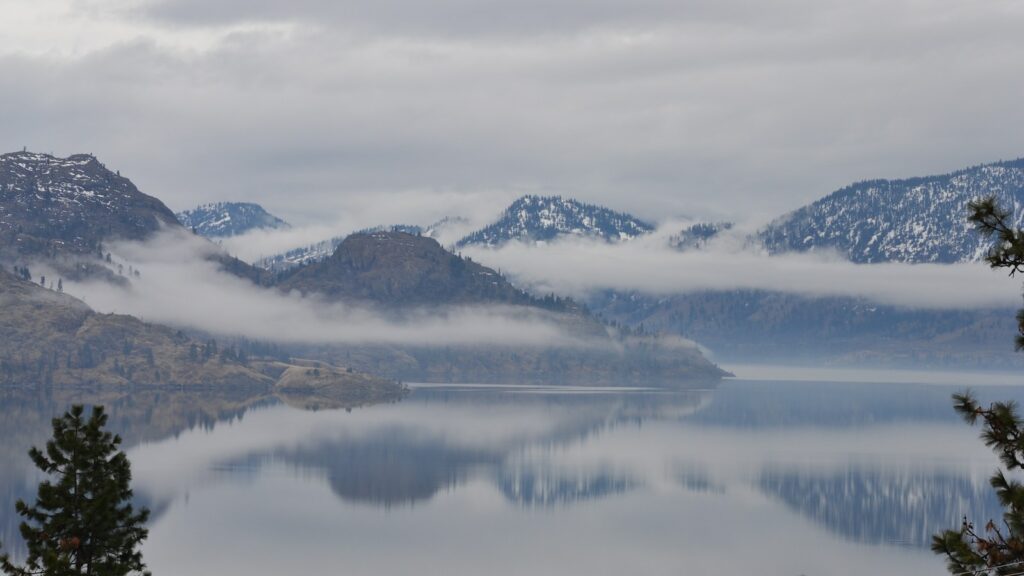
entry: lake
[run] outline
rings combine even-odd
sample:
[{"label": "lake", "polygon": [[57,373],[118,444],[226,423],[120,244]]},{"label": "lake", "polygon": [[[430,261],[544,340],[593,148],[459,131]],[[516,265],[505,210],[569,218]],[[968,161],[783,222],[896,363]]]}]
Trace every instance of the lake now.
[{"label": "lake", "polygon": [[[103,402],[112,411],[111,425],[124,435],[138,499],[154,511],[144,557],[156,576],[323,574],[789,574],[943,574],[944,561],[927,550],[932,532],[958,526],[965,515],[983,522],[1001,512],[987,481],[998,460],[951,410],[950,394],[969,385],[733,379],[709,390],[686,391],[520,386],[418,386],[401,402],[351,410],[303,409],[277,399],[226,393],[3,391],[0,448],[0,539],[16,543],[15,498],[33,498],[36,478],[23,452],[48,437],[48,420],[72,402]],[[1024,399],[1024,386],[977,387],[982,400]]]}]

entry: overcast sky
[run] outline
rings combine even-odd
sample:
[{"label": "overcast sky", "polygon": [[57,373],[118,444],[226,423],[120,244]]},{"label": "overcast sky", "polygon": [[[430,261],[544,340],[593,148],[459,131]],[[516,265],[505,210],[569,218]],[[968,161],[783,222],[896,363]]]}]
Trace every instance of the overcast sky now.
[{"label": "overcast sky", "polygon": [[758,220],[778,215],[855,180],[945,172],[969,165],[1024,155],[1024,73],[1024,3],[1016,0],[515,0],[105,0],[0,0],[0,149],[67,153],[90,152],[177,210],[210,200],[253,200],[297,224],[357,220],[424,223],[447,213],[487,214],[523,192],[562,193],[655,219],[689,215]]}]

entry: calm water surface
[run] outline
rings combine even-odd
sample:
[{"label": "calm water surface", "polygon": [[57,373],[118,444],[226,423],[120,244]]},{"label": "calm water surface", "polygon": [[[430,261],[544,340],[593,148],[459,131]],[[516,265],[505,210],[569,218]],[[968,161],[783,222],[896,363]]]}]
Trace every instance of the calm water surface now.
[{"label": "calm water surface", "polygon": [[[112,425],[125,435],[138,499],[154,511],[145,557],[155,575],[408,574],[942,574],[943,562],[926,549],[932,532],[959,524],[964,514],[984,521],[1000,512],[986,480],[998,463],[973,430],[953,415],[949,395],[965,386],[733,380],[709,390],[682,393],[546,387],[422,386],[401,403],[352,410],[304,410],[273,399],[159,392],[94,397],[11,391],[0,394],[4,418],[0,440],[0,540],[16,542],[13,500],[32,496],[35,479],[23,452],[47,437],[49,419],[73,401],[103,402],[113,409]],[[984,400],[1024,399],[1024,387],[1000,386],[977,389]]]}]

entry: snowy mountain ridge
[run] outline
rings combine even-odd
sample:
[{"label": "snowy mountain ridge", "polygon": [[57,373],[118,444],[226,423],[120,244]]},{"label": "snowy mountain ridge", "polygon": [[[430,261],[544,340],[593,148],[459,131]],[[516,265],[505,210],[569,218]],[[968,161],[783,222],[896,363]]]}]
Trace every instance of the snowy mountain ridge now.
[{"label": "snowy mountain ridge", "polygon": [[109,238],[144,239],[164,225],[177,225],[173,215],[159,200],[141,193],[129,180],[108,169],[91,154],[77,154],[62,158],[46,154],[23,151],[0,155],[0,252],[18,253],[14,260],[37,254],[45,254],[52,258],[57,254],[92,254],[97,252],[101,241]]},{"label": "snowy mountain ridge", "polygon": [[969,201],[993,195],[1001,205],[1013,212],[1016,226],[1024,225],[1024,158],[973,167],[948,174],[900,180],[873,180],[853,184],[775,220],[758,233],[758,239],[770,253],[827,249],[837,250],[855,263],[896,262],[923,263],[947,263],[977,261],[984,257],[991,242],[982,237],[967,220]]},{"label": "snowy mountain ridge", "polygon": [[256,229],[272,229],[289,228],[289,223],[269,213],[259,204],[244,202],[215,202],[201,205],[193,209],[180,212],[175,214],[182,225],[195,230],[197,234],[209,238],[219,238],[240,235]]},{"label": "snowy mountain ridge", "polygon": [[558,196],[543,196],[527,195],[518,199],[509,206],[495,222],[466,236],[456,244],[460,247],[470,245],[495,247],[513,240],[537,243],[547,242],[562,236],[576,236],[600,238],[610,242],[628,240],[653,231],[654,226],[628,214]]}]

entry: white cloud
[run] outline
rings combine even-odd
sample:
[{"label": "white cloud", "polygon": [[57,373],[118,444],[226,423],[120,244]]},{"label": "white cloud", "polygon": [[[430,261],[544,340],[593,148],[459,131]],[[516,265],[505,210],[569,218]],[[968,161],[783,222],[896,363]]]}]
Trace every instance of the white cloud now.
[{"label": "white cloud", "polygon": [[247,281],[219,271],[216,265],[202,257],[217,251],[214,246],[192,235],[179,231],[166,231],[148,242],[111,244],[110,249],[118,262],[130,263],[142,273],[127,289],[116,288],[105,282],[77,283],[65,282],[65,291],[84,300],[98,312],[129,314],[146,320],[178,327],[196,328],[213,333],[279,342],[325,344],[385,344],[437,346],[452,345],[581,346],[594,345],[568,335],[543,311],[493,307],[436,308],[413,311],[399,318],[393,311],[386,313],[258,287]]},{"label": "white cloud", "polygon": [[668,248],[659,234],[629,242],[612,245],[597,241],[571,239],[540,246],[512,243],[498,249],[475,248],[463,250],[476,260],[502,270],[520,283],[545,291],[581,296],[596,290],[610,289],[660,295],[680,294],[708,290],[769,290],[815,297],[858,297],[881,304],[930,309],[973,309],[1018,306],[1021,302],[1021,284],[1005,274],[975,263],[945,265],[892,263],[864,265],[853,264],[833,254],[815,253],[769,256],[758,251],[723,243],[708,250],[681,252]]}]

